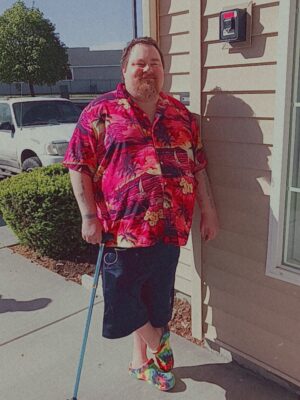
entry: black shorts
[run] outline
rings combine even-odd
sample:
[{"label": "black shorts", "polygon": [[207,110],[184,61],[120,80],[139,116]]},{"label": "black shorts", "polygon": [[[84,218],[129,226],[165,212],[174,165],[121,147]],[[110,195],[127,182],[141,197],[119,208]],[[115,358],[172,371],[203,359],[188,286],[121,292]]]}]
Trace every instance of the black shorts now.
[{"label": "black shorts", "polygon": [[145,324],[149,321],[154,327],[163,327],[171,320],[173,304],[175,275],[180,251],[178,246],[159,243],[154,246],[124,249],[125,248],[105,248],[102,263],[102,280],[104,300],[103,337],[113,339],[127,336]]}]

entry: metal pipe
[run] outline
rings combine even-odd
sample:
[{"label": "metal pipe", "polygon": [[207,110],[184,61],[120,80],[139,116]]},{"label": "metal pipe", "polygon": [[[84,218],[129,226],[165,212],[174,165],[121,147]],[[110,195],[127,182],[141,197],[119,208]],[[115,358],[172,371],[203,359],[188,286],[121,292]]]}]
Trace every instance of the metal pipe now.
[{"label": "metal pipe", "polygon": [[132,22],[133,34],[133,38],[136,38],[137,36],[137,7],[136,0],[132,0]]}]

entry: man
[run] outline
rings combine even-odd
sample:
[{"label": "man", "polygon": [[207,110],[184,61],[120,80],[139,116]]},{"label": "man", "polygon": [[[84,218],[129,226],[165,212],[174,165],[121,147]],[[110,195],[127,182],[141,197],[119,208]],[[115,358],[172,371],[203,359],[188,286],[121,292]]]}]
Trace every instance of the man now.
[{"label": "man", "polygon": [[[167,325],[171,318],[172,312],[175,274],[180,247],[186,244],[191,226],[194,203],[196,196],[201,209],[201,235],[204,240],[212,240],[218,232],[217,216],[205,169],[207,163],[202,146],[198,128],[194,117],[180,102],[161,92],[164,79],[164,62],[162,54],[155,40],[146,37],[134,39],[124,50],[121,62],[124,84],[119,84],[116,90],[98,97],[83,111],[66,153],[64,165],[69,168],[73,188],[82,216],[82,236],[88,243],[101,243],[103,233],[110,233],[110,238],[106,243],[102,270],[104,301],[103,337],[117,338],[133,334],[133,356],[129,371],[132,376],[148,381],[161,390],[170,390],[176,382],[171,371],[174,363]],[[153,358],[148,359],[147,350],[154,354]]]}]

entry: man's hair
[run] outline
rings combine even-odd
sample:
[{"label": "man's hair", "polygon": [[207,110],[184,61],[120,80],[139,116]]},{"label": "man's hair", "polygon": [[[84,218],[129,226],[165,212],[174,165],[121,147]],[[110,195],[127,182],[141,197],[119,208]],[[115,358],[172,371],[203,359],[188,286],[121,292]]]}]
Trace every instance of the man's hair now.
[{"label": "man's hair", "polygon": [[163,67],[164,67],[164,60],[163,55],[157,43],[153,38],[149,37],[139,37],[131,40],[123,50],[123,51],[121,59],[121,68],[126,70],[127,66],[129,57],[132,49],[135,45],[139,44],[143,44],[155,47],[159,53]]}]

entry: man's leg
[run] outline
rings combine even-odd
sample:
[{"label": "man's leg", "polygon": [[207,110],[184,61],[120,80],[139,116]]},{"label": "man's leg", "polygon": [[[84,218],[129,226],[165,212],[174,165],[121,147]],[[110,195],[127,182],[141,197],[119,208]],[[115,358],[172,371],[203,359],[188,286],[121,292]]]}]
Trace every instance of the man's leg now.
[{"label": "man's leg", "polygon": [[137,331],[133,332],[133,352],[132,361],[131,365],[133,369],[139,368],[143,365],[148,361],[147,352],[147,345]]},{"label": "man's leg", "polygon": [[150,351],[155,352],[159,346],[161,337],[164,328],[155,328],[148,322],[133,333],[133,349],[132,368],[138,368],[147,362],[148,358],[147,357],[147,345]]},{"label": "man's leg", "polygon": [[141,334],[149,349],[155,357],[155,359],[160,369],[165,372],[171,371],[174,366],[174,358],[172,349],[170,345],[170,332],[168,327],[168,323],[172,316],[174,289],[176,269],[180,252],[180,248],[176,246],[160,244],[156,246],[156,250],[152,252],[151,263],[149,268],[151,272],[150,278],[145,283],[142,289],[142,300],[147,307],[149,320],[147,324],[141,328],[142,330]]},{"label": "man's leg", "polygon": [[133,351],[133,360],[129,367],[129,374],[137,379],[146,381],[152,384],[160,390],[167,391],[173,388],[175,384],[175,378],[171,371],[165,372],[163,371],[157,366],[152,358],[148,359],[147,354],[147,346],[151,345],[152,347],[156,348],[162,329],[154,328],[149,322],[134,332],[133,333],[134,344]]}]

